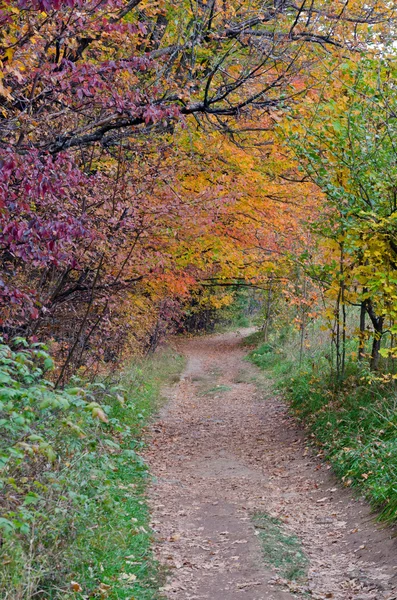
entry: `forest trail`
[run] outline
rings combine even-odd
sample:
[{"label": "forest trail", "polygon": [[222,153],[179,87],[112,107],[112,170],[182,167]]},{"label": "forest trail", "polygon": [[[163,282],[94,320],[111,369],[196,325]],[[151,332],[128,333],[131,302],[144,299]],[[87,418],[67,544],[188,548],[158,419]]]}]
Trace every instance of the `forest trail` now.
[{"label": "forest trail", "polygon": [[[397,598],[397,542],[390,529],[381,529],[373,523],[367,506],[335,480],[326,464],[306,449],[303,432],[289,415],[283,402],[272,393],[262,373],[243,359],[247,352],[241,345],[242,335],[234,332],[178,341],[178,348],[188,359],[186,370],[178,383],[166,392],[168,400],[152,430],[151,444],[145,455],[155,479],[151,489],[152,524],[157,536],[156,556],[170,572],[163,590],[165,598],[181,600],[284,600],[298,597],[368,600]],[[295,587],[269,564],[282,560],[284,536],[297,536],[308,559],[307,576]],[[258,513],[277,518],[281,524],[280,537],[269,535],[275,546],[264,555],[260,541],[266,527],[255,528],[252,517]]]}]

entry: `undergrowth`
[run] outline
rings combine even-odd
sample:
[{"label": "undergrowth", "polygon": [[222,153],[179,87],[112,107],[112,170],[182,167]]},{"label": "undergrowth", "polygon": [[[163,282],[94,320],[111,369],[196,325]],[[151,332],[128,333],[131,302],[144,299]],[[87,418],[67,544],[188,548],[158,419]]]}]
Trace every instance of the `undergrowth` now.
[{"label": "undergrowth", "polygon": [[344,380],[336,387],[330,357],[320,350],[308,352],[300,365],[295,352],[286,344],[274,340],[270,343],[262,343],[248,354],[249,360],[269,373],[290,405],[293,412],[311,432],[313,441],[320,449],[320,453],[332,466],[335,473],[341,478],[345,485],[357,488],[369,501],[381,520],[391,523],[397,521],[397,390],[394,382],[371,381],[363,367],[352,361],[347,364]]},{"label": "undergrowth", "polygon": [[147,361],[129,366],[121,376],[91,383],[75,380],[65,390],[57,391],[46,378],[45,371],[51,368],[52,362],[44,347],[37,345],[29,348],[24,340],[17,340],[16,348],[0,344],[0,413],[1,443],[0,500],[1,506],[0,597],[6,600],[59,600],[96,598],[150,600],[157,598],[161,575],[151,555],[151,534],[145,495],[148,472],[139,452],[143,445],[142,432],[157,404],[162,383],[170,380],[180,372],[182,359],[166,350]]}]

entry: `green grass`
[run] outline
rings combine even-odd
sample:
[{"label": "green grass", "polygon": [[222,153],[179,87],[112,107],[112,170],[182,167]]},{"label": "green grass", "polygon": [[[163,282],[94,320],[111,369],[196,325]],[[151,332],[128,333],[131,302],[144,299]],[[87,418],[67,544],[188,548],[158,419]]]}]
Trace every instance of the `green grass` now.
[{"label": "green grass", "polygon": [[264,338],[265,334],[262,330],[258,330],[246,336],[242,339],[242,345],[248,347],[253,346],[257,346],[265,341]]},{"label": "green grass", "polygon": [[268,373],[291,406],[291,410],[304,424],[314,436],[314,440],[326,459],[346,486],[355,488],[366,497],[381,520],[391,523],[397,521],[397,391],[395,383],[370,382],[355,362],[348,362],[344,380],[339,387],[335,387],[335,377],[328,358],[318,350],[305,358],[300,368],[297,359],[292,359],[290,350],[283,347],[273,348],[268,344],[262,344],[248,354],[249,360]]},{"label": "green grass", "polygon": [[[56,430],[58,434],[56,463],[37,465],[34,485],[41,486],[40,499],[32,512],[28,531],[5,536],[0,552],[0,597],[6,600],[61,600],[106,598],[110,600],[158,600],[162,575],[151,554],[152,534],[149,525],[149,514],[145,496],[149,475],[147,466],[139,455],[144,443],[142,437],[144,429],[160,401],[161,386],[174,380],[182,369],[183,359],[169,351],[162,351],[149,360],[128,366],[115,385],[115,380],[98,382],[98,399],[106,412],[108,423],[103,423],[88,416],[84,418],[84,436],[71,436],[64,430],[64,418],[60,416],[50,424],[49,437]],[[16,469],[14,477],[19,486],[23,474]],[[82,590],[73,592],[72,585]]]},{"label": "green grass", "polygon": [[256,348],[250,351],[248,358],[251,362],[263,370],[271,370],[273,376],[277,379],[293,371],[297,368],[296,364],[288,357],[284,353],[282,349],[274,347],[271,343],[266,342],[261,344]]},{"label": "green grass", "polygon": [[253,523],[259,534],[264,561],[266,565],[276,569],[283,578],[293,581],[298,581],[305,577],[309,563],[308,559],[303,551],[300,541],[297,537],[286,532],[281,521],[264,513],[255,513],[252,518]]}]

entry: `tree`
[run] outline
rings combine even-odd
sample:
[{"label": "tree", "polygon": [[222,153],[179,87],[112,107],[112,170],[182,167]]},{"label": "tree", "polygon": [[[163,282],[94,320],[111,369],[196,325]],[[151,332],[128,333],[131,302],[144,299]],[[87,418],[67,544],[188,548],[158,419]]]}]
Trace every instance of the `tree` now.
[{"label": "tree", "polygon": [[294,149],[306,173],[324,192],[329,209],[326,213],[326,219],[318,231],[333,242],[335,259],[334,268],[328,281],[328,293],[335,296],[343,312],[345,305],[361,306],[359,330],[359,354],[362,358],[365,333],[365,313],[374,329],[370,363],[373,370],[378,368],[385,323],[389,323],[389,333],[394,334],[397,303],[395,291],[397,241],[395,237],[396,199],[396,151],[394,143],[396,132],[395,112],[396,100],[393,78],[395,63],[393,59],[362,58],[356,62],[345,62],[340,75],[340,82],[336,91],[324,92],[310,111],[292,124],[289,142]]},{"label": "tree", "polygon": [[[242,229],[263,211],[253,198],[246,217],[232,214],[236,198],[244,194],[243,177],[239,177],[240,190],[228,195],[208,196],[201,205],[186,190],[180,195],[174,184],[182,180],[178,171],[190,154],[180,146],[182,125],[191,132],[196,125],[201,133],[217,130],[241,146],[253,132],[257,143],[274,123],[273,114],[299,99],[321,70],[321,60],[332,51],[339,62],[339,50],[360,48],[394,26],[396,9],[374,2],[363,9],[358,1],[335,13],[323,2],[294,4],[197,2],[108,1],[97,4],[71,0],[2,2],[0,48],[3,69],[0,79],[1,118],[0,133],[0,158],[2,162],[0,246],[3,267],[1,289],[4,310],[3,332],[10,335],[16,331],[53,337],[64,362],[60,377],[81,364],[85,353],[96,346],[110,358],[121,350],[118,344],[106,350],[95,339],[111,343],[128,337],[127,318],[146,301],[149,317],[140,319],[146,325],[137,337],[145,345],[157,323],[156,318],[167,297],[171,302],[178,294],[183,304],[199,278],[218,276],[220,271],[252,277],[260,260],[247,260],[248,236]],[[223,253],[203,239],[220,234],[224,237]],[[193,243],[197,251],[190,254],[191,261],[181,260],[181,248]],[[250,245],[259,257],[267,236],[255,243],[252,231]],[[222,209],[222,228],[219,217],[219,204],[229,203],[230,210]],[[227,252],[232,246],[235,258],[228,266]],[[189,167],[195,173],[198,160]],[[237,258],[237,246],[241,245],[241,256]],[[116,335],[122,326],[125,336]],[[189,233],[193,221],[197,226]]]}]

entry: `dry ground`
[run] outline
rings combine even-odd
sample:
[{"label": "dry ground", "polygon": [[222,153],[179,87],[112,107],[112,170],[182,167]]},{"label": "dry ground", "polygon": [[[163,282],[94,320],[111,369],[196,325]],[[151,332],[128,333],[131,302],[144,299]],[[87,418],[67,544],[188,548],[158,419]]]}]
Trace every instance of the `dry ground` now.
[{"label": "dry ground", "polygon": [[[283,402],[273,394],[259,371],[243,360],[247,351],[241,347],[241,333],[228,333],[180,341],[177,348],[188,358],[187,367],[179,383],[167,391],[168,402],[152,429],[150,446],[146,454],[154,479],[151,494],[153,525],[157,535],[156,557],[168,568],[168,578],[163,590],[165,598],[181,600],[285,600],[297,597],[344,600],[397,599],[397,540],[390,529],[382,529],[375,525],[366,505],[337,483],[327,465],[306,449],[303,431],[289,415]],[[268,566],[262,553],[259,532],[252,523],[252,514],[263,512],[281,520],[285,531],[298,537],[309,560],[307,578],[297,585],[283,578],[278,571]]]}]

